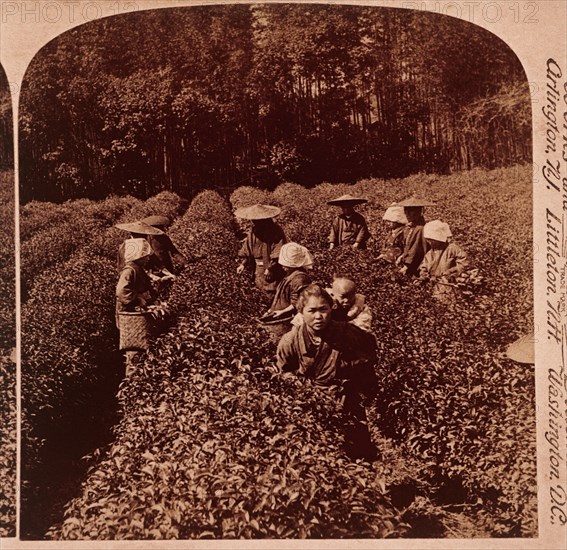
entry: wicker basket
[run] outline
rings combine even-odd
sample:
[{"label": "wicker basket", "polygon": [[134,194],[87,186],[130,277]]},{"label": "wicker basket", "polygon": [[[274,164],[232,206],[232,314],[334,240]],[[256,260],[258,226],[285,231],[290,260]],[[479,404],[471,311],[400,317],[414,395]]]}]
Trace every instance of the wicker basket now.
[{"label": "wicker basket", "polygon": [[151,324],[149,318],[149,314],[142,312],[119,312],[119,322],[120,336],[119,349],[123,351],[136,351],[149,349],[149,344]]}]

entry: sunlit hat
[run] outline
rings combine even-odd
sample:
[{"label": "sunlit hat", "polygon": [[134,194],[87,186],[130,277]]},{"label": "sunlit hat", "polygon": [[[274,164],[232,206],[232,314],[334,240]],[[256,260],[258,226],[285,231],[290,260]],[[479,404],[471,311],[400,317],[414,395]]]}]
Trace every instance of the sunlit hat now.
[{"label": "sunlit hat", "polygon": [[142,238],[136,238],[134,239],[127,239],[124,243],[124,262],[131,262],[150,255],[154,252],[146,239]]},{"label": "sunlit hat", "polygon": [[425,238],[427,238],[442,242],[447,242],[452,235],[448,224],[439,220],[433,220],[424,224],[423,234]]},{"label": "sunlit hat", "polygon": [[508,358],[520,363],[535,364],[535,338],[534,334],[529,334],[522,337],[513,343],[509,345],[506,351]]},{"label": "sunlit hat", "polygon": [[274,218],[280,214],[281,210],[280,208],[269,205],[255,204],[251,206],[238,208],[233,214],[238,218],[252,220],[258,220]]},{"label": "sunlit hat", "polygon": [[153,215],[140,220],[140,222],[154,227],[158,226],[166,226],[170,225],[171,221],[168,217],[165,216]]},{"label": "sunlit hat", "polygon": [[163,234],[163,231],[145,223],[139,221],[134,222],[118,224],[115,225],[116,228],[132,233],[150,235],[159,235]]},{"label": "sunlit hat", "polygon": [[346,194],[331,200],[327,202],[328,205],[337,206],[353,206],[365,203],[369,201],[365,198],[355,197],[349,194]]},{"label": "sunlit hat", "polygon": [[391,205],[386,211],[383,217],[383,220],[394,222],[402,224],[407,224],[408,222],[406,215],[405,215],[403,207]]},{"label": "sunlit hat", "polygon": [[427,200],[413,196],[394,204],[393,206],[408,207],[418,207],[435,206],[435,204]]},{"label": "sunlit hat", "polygon": [[297,243],[292,242],[284,244],[281,248],[278,261],[281,266],[292,268],[299,268],[303,267],[310,268],[313,264],[313,258],[308,249]]}]

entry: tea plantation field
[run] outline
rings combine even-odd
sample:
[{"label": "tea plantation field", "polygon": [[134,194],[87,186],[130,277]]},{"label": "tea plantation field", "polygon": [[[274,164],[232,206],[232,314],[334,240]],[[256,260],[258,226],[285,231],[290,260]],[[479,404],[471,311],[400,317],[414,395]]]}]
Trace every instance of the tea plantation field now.
[{"label": "tea plantation field", "polygon": [[[51,205],[30,203],[22,210],[22,285],[27,289],[22,307],[23,470],[22,535],[27,538],[80,539],[265,538],[528,537],[536,535],[536,494],[534,368],[514,363],[503,355],[506,345],[533,328],[532,270],[531,169],[522,166],[494,171],[476,171],[440,177],[421,175],[401,180],[366,180],[353,185],[323,184],[311,189],[284,183],[272,192],[242,186],[229,196],[206,190],[190,203],[165,192],[143,203],[129,197]],[[341,449],[341,416],[338,405],[325,393],[275,369],[275,346],[255,318],[264,311],[259,294],[236,273],[237,227],[232,210],[258,201],[281,206],[279,221],[289,238],[307,246],[315,254],[315,278],[328,284],[335,270],[352,275],[374,312],[374,329],[378,340],[380,393],[369,414],[381,459],[371,464],[349,461]],[[117,404],[113,401],[121,370],[113,312],[116,275],[113,260],[122,235],[110,226],[151,213],[167,214],[175,220],[169,233],[182,252],[193,259],[175,282],[168,300],[174,315],[173,324],[140,359],[132,376],[120,383]],[[400,281],[389,265],[376,262],[385,234],[380,218],[386,206],[413,193],[434,200],[437,206],[426,209],[426,219],[443,218],[485,281],[472,295],[460,294],[455,308],[435,302],[429,288]],[[367,250],[326,249],[326,237],[334,211],[325,201],[348,192],[370,200],[361,210],[373,236]],[[45,481],[59,463],[52,457],[68,452],[81,465],[73,482]],[[110,419],[113,428],[96,440],[97,426]]]},{"label": "tea plantation field", "polygon": [[0,170],[0,251],[0,428],[0,488],[0,538],[14,536],[16,520],[16,369],[14,348],[16,337],[15,310],[15,269],[14,246],[14,178],[12,170]]}]

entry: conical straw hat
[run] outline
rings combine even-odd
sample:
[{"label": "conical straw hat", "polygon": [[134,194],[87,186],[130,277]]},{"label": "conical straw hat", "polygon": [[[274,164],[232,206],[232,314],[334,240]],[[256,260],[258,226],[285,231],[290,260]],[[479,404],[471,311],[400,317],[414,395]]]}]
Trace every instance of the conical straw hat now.
[{"label": "conical straw hat", "polygon": [[365,203],[369,201],[365,198],[355,197],[349,194],[346,194],[331,200],[327,202],[328,205],[337,206],[353,206]]},{"label": "conical straw hat", "polygon": [[522,337],[513,343],[509,345],[506,351],[507,357],[519,363],[534,364],[535,362],[535,338],[534,334],[529,334]]},{"label": "conical straw hat", "polygon": [[115,226],[116,228],[132,233],[150,235],[160,235],[164,232],[147,224],[137,221],[136,222],[117,224]]},{"label": "conical straw hat", "polygon": [[168,226],[171,222],[169,218],[165,216],[153,215],[140,220],[140,222],[152,226]]},{"label": "conical straw hat", "polygon": [[251,206],[238,208],[233,214],[238,218],[252,220],[258,220],[274,218],[280,214],[281,210],[280,208],[269,205],[255,204]]}]

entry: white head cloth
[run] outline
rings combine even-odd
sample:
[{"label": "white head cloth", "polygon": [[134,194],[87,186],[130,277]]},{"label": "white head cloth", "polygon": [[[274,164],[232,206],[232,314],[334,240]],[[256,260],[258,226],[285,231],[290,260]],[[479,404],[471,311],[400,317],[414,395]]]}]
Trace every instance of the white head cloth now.
[{"label": "white head cloth", "polygon": [[291,268],[310,267],[313,265],[313,258],[308,249],[297,243],[291,242],[283,245],[281,248],[278,261],[282,266]]},{"label": "white head cloth", "polygon": [[124,243],[124,262],[131,262],[152,254],[153,251],[149,243],[146,239],[142,238],[137,238],[133,239],[127,239]]},{"label": "white head cloth", "polygon": [[439,220],[433,220],[426,223],[424,227],[424,237],[442,242],[448,242],[448,240],[452,235],[448,224]]}]

